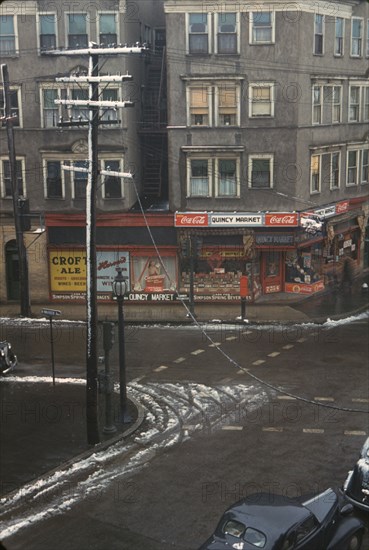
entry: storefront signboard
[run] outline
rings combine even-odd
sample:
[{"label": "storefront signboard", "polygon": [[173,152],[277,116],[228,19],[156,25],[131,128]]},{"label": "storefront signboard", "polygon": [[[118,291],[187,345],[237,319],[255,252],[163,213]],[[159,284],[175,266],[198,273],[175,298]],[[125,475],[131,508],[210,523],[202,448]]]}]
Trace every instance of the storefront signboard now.
[{"label": "storefront signboard", "polygon": [[178,213],[178,211],[175,215],[175,227],[208,227],[208,213],[195,212],[183,213]]},{"label": "storefront signboard", "polygon": [[312,284],[285,283],[285,292],[287,292],[299,294],[311,294],[319,291],[324,289],[324,282],[322,281],[317,281],[316,283]]},{"label": "storefront signboard", "polygon": [[263,233],[255,233],[254,237],[256,246],[273,246],[271,245],[280,246],[294,246],[294,234]]},{"label": "storefront signboard", "polygon": [[228,213],[218,213],[216,214],[210,214],[209,219],[209,225],[219,227],[249,226],[263,226],[263,214],[247,213],[236,213],[232,214]]},{"label": "storefront signboard", "polygon": [[340,214],[344,213],[348,211],[349,203],[349,201],[343,201],[336,204],[336,214]]},{"label": "storefront signboard", "polygon": [[298,224],[298,213],[265,213],[265,226],[282,227],[296,227]]}]

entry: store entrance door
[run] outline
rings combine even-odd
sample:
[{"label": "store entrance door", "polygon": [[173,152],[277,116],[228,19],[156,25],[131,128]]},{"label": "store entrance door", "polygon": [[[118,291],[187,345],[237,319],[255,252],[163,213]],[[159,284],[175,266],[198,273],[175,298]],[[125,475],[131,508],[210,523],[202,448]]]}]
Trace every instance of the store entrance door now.
[{"label": "store entrance door", "polygon": [[283,256],[282,252],[274,251],[268,251],[262,253],[262,281],[263,293],[266,294],[281,292],[283,287],[282,280],[283,282],[283,266],[282,262]]}]

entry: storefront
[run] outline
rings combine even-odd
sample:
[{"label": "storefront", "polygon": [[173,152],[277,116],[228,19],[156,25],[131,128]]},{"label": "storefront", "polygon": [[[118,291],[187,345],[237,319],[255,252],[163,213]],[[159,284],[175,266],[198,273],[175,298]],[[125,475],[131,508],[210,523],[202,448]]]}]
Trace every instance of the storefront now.
[{"label": "storefront", "polygon": [[[96,241],[97,265],[97,298],[99,303],[112,301],[112,282],[116,274],[116,268],[121,267],[129,289],[126,300],[133,302],[170,302],[175,300],[178,276],[177,267],[177,240],[173,222],[173,215],[162,214],[145,216],[150,228],[149,233],[143,216],[136,214],[123,215],[99,215],[97,221]],[[47,215],[46,222],[48,237],[48,256],[50,300],[57,302],[85,302],[86,282],[85,219],[80,215]]]}]

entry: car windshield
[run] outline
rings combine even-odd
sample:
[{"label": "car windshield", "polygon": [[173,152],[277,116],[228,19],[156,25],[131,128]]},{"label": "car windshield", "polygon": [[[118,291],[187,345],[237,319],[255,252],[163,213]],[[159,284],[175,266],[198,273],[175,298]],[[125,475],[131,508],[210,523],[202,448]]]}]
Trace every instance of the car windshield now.
[{"label": "car windshield", "polygon": [[228,520],[223,527],[223,531],[224,533],[238,538],[242,538],[248,543],[258,548],[264,548],[266,541],[266,536],[261,532],[255,529],[250,527],[246,527],[243,523],[233,520]]}]

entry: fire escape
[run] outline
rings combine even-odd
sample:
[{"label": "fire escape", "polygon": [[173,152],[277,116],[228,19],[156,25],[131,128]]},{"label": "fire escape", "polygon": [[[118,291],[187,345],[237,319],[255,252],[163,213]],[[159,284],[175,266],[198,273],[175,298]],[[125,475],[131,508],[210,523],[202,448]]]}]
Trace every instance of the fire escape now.
[{"label": "fire escape", "polygon": [[167,118],[166,71],[166,49],[164,47],[152,54],[147,69],[148,70],[146,83],[143,92],[143,100],[142,117],[140,128],[141,147],[143,162],[143,200],[146,205],[157,203],[164,203],[168,198],[168,161]]}]

